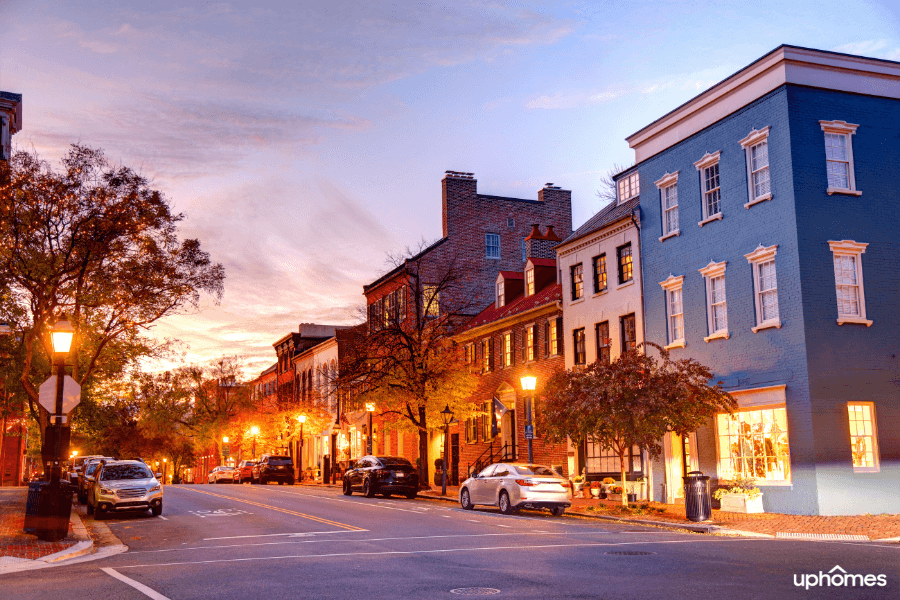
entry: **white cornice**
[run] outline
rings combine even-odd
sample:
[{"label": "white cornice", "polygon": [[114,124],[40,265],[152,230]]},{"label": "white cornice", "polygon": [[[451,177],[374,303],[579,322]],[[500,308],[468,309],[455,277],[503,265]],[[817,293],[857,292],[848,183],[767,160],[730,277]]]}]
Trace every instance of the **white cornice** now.
[{"label": "white cornice", "polygon": [[854,93],[900,99],[900,63],[802,48],[783,46],[756,61],[645,127],[627,138],[630,147],[634,149],[636,162],[641,162],[737,111],[748,104],[787,83]]},{"label": "white cornice", "polygon": [[659,284],[662,288],[668,291],[674,290],[682,287],[684,276],[677,276],[677,277],[672,274],[670,274],[668,278]]},{"label": "white cornice", "polygon": [[[624,215],[623,220],[627,219],[627,221],[613,228],[605,227],[592,233],[578,239],[566,246],[564,251],[560,251],[559,247],[557,247],[557,257],[561,258],[586,247],[596,244],[606,239],[631,228],[636,228],[630,219],[630,215]],[[576,244],[579,240],[581,242]]]},{"label": "white cornice", "polygon": [[716,263],[711,260],[709,264],[706,267],[699,269],[699,273],[703,276],[708,278],[717,277],[723,275],[726,269],[727,261]]},{"label": "white cornice", "polygon": [[707,152],[701,159],[694,163],[693,163],[697,170],[701,170],[719,162],[720,158],[721,151],[716,151],[715,153],[711,153]]},{"label": "white cornice", "polygon": [[664,176],[655,182],[656,187],[661,189],[672,185],[677,183],[678,177],[679,172],[677,171],[673,173],[666,172]]},{"label": "white cornice", "polygon": [[777,244],[768,247],[764,247],[760,244],[757,249],[750,253],[745,255],[749,263],[757,263],[773,259],[777,252]]},{"label": "white cornice", "polygon": [[849,240],[843,240],[839,241],[827,241],[832,252],[838,254],[846,254],[855,255],[864,253],[869,243],[861,243]]},{"label": "white cornice", "polygon": [[746,137],[739,141],[740,145],[745,148],[751,147],[759,143],[767,138],[770,127],[768,126],[760,130],[753,129]]},{"label": "white cornice", "polygon": [[820,120],[819,122],[822,130],[830,133],[849,134],[854,134],[859,125],[857,124],[851,124],[841,120],[828,121]]}]

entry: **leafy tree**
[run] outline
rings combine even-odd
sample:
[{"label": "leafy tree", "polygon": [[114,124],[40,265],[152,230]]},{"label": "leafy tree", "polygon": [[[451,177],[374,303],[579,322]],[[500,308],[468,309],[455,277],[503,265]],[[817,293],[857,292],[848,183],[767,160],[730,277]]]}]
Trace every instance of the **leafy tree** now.
[{"label": "leafy tree", "polygon": [[183,215],[173,214],[165,195],[151,188],[148,180],[127,167],[111,165],[101,151],[73,144],[57,171],[33,153],[16,152],[0,174],[0,291],[16,314],[12,324],[18,333],[17,378],[28,401],[32,416],[38,418],[38,384],[49,375],[51,350],[49,328],[64,313],[77,330],[77,346],[72,375],[83,387],[100,380],[118,377],[140,358],[154,355],[167,347],[146,337],[145,332],[157,319],[197,307],[202,292],[221,298],[225,273],[221,265],[212,263],[196,239],[178,240],[177,225]]},{"label": "leafy tree", "polygon": [[395,299],[367,311],[368,327],[359,329],[342,356],[337,385],[342,393],[352,398],[351,405],[359,409],[369,402],[374,403],[378,415],[392,417],[396,428],[413,430],[419,432],[420,482],[423,487],[428,487],[428,431],[442,423],[440,412],[448,405],[458,419],[466,419],[478,411],[469,399],[478,384],[452,337],[457,328],[478,312],[467,292],[469,282],[468,275],[453,258],[422,248],[417,252],[407,251],[406,255],[395,259],[397,275],[392,281],[399,284]]},{"label": "leafy tree", "polygon": [[[710,385],[713,374],[708,368],[691,358],[672,360],[668,352],[655,344],[644,343],[658,350],[660,358],[643,353],[641,347],[626,352],[609,364],[596,362],[579,371],[556,370],[543,389],[546,399],[539,417],[541,426],[552,441],[563,441],[568,436],[578,443],[590,440],[614,451],[619,456],[622,481],[626,480],[625,465],[630,449],[634,446],[646,449],[652,458],[658,456],[662,450],[660,441],[668,431],[683,437],[699,427],[718,412],[733,412],[737,406],[732,397],[721,389],[721,382]],[[622,503],[627,505],[627,496],[623,493]]]}]

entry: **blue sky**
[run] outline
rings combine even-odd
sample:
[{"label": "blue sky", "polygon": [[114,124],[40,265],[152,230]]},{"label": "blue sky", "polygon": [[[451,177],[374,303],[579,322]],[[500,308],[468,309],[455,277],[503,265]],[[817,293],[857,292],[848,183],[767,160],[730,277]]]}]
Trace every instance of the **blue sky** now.
[{"label": "blue sky", "polygon": [[575,226],[599,210],[599,177],[615,164],[629,165],[634,157],[623,138],[783,43],[900,60],[900,18],[890,3],[817,1],[789,2],[361,2],[60,2],[0,0],[0,89],[24,94],[24,128],[13,140],[18,147],[35,147],[44,157],[58,158],[72,141],[103,148],[112,159],[140,169],[187,215],[182,234],[196,237],[227,270],[226,294],[220,306],[205,301],[201,313],[169,318],[154,333],[183,340],[183,360],[203,361],[225,353],[246,356],[249,375],[274,362],[273,342],[302,322],[350,323],[363,301],[361,287],[385,270],[387,254],[440,236],[440,180],[445,170],[474,172],[481,193],[532,198],[546,181],[572,190]]}]

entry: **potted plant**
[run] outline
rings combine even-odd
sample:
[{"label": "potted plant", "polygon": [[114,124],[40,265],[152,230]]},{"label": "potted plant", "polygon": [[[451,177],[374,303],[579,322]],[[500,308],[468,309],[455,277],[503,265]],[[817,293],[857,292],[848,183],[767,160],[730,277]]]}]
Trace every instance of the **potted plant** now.
[{"label": "potted plant", "polygon": [[585,479],[584,475],[576,475],[572,480],[572,487],[573,497],[577,496],[577,495],[582,493],[582,490],[585,484]]},{"label": "potted plant", "polygon": [[596,498],[600,497],[601,488],[601,484],[597,481],[592,481],[590,487],[590,491],[591,497]]},{"label": "potted plant", "polygon": [[720,502],[720,510],[726,512],[749,513],[763,513],[762,494],[752,478],[738,478],[728,487],[721,487],[714,492],[713,497]]},{"label": "potted plant", "polygon": [[612,501],[621,503],[623,491],[623,486],[611,486],[610,491],[607,495],[607,499]]}]

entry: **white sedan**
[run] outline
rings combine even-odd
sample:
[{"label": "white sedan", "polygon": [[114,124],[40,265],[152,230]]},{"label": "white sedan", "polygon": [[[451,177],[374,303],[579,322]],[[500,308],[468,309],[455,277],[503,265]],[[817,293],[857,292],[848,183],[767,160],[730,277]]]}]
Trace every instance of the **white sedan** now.
[{"label": "white sedan", "polygon": [[568,481],[549,467],[524,463],[498,463],[489,466],[476,475],[464,481],[460,487],[460,503],[463,509],[470,510],[476,505],[498,506],[503,514],[511,514],[522,508],[548,508],[554,516],[559,516],[571,505],[567,487]]},{"label": "white sedan", "polygon": [[224,466],[217,466],[208,474],[208,483],[212,484],[224,481],[228,483],[233,483],[234,479],[234,467]]}]

